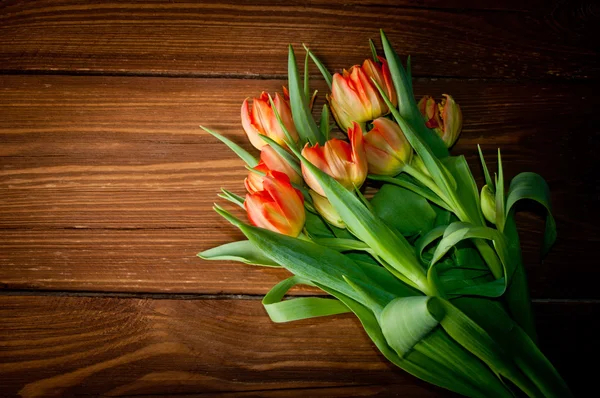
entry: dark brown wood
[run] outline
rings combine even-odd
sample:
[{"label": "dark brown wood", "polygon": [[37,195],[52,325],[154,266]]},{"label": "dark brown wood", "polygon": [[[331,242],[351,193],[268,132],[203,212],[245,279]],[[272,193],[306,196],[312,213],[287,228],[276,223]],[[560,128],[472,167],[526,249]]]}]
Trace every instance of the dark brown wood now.
[{"label": "dark brown wood", "polygon": [[[265,89],[273,92],[285,82],[276,80],[249,80],[34,76],[3,76],[0,81],[4,90],[0,102],[0,191],[0,282],[5,289],[23,289],[261,294],[286,275],[286,271],[258,269],[240,264],[207,262],[194,257],[200,250],[242,238],[240,233],[211,210],[221,186],[243,195],[244,164],[223,145],[197,127],[201,123],[222,132],[248,150],[252,150],[239,123],[240,101]],[[534,298],[599,298],[594,285],[600,271],[590,261],[598,244],[599,211],[590,190],[599,185],[595,170],[596,126],[588,127],[595,113],[595,85],[437,80],[416,80],[417,94],[451,92],[463,108],[465,124],[463,134],[453,153],[465,153],[480,184],[482,180],[475,144],[481,144],[493,168],[496,148],[501,146],[507,178],[525,170],[541,173],[550,183],[559,233],[558,243],[542,265],[539,256],[543,218],[533,213],[520,218],[523,229],[523,248]]]},{"label": "dark brown wood", "polygon": [[406,0],[401,2],[375,1],[285,1],[258,3],[252,1],[206,2],[111,2],[65,1],[23,2],[3,1],[0,11],[0,68],[6,71],[33,71],[65,73],[159,74],[213,76],[280,76],[286,74],[287,44],[292,42],[300,52],[302,43],[306,43],[333,69],[347,68],[368,56],[368,38],[377,39],[380,27],[385,30],[402,55],[412,55],[415,75],[430,76],[597,79],[600,75],[598,64],[598,4],[593,1],[492,1],[482,5],[475,1],[428,2]]},{"label": "dark brown wood", "polygon": [[[377,351],[353,316],[347,315],[274,325],[266,316],[259,300],[168,300],[73,297],[39,297],[0,296],[0,383],[3,395],[19,394],[24,397],[48,396],[97,395],[117,396],[183,394],[199,394],[211,396],[294,396],[299,393],[332,397],[401,395],[408,397],[434,397],[451,395],[417,380],[389,364]],[[580,361],[598,345],[586,339],[595,336],[592,329],[583,327],[583,320],[598,314],[598,304],[575,305],[539,302],[536,306],[539,321],[544,327],[541,333],[541,344],[568,380],[575,392],[582,392],[593,385],[593,379],[578,373]]]}]

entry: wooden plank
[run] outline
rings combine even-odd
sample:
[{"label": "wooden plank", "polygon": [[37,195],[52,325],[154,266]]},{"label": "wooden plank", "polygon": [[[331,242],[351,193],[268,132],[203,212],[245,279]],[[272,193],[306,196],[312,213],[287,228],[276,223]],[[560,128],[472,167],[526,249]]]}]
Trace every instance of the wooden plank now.
[{"label": "wooden plank", "polygon": [[[270,323],[258,300],[165,300],[38,296],[1,296],[0,301],[0,384],[4,395],[19,394],[23,397],[89,395],[119,396],[181,394],[206,394],[210,396],[293,396],[305,390],[316,396],[388,396],[398,394],[409,397],[451,396],[439,389],[426,385],[389,364],[376,350],[353,316],[347,315],[281,324]],[[592,387],[594,379],[581,367],[572,365],[598,350],[592,328],[581,327],[598,312],[598,304],[573,304],[541,303],[536,306],[541,327],[540,336],[542,346],[577,394]]]},{"label": "wooden plank", "polygon": [[260,4],[250,1],[231,1],[225,2],[171,2],[158,4],[149,2],[93,2],[79,1],[2,2],[0,13],[0,68],[6,71],[153,74],[210,76],[233,76],[284,75],[287,70],[287,43],[293,43],[299,52],[302,43],[308,43],[331,69],[340,70],[361,61],[369,55],[367,39],[377,39],[380,27],[386,31],[402,55],[412,54],[415,74],[421,76],[442,76],[512,78],[598,78],[600,69],[594,59],[598,59],[598,16],[596,3],[588,0],[575,2],[509,1],[478,2],[469,0],[424,2],[409,0],[399,2],[381,1],[282,1]]},{"label": "wooden plank", "polygon": [[[287,274],[283,271],[259,269],[239,264],[203,262],[193,256],[203,249],[242,238],[240,234],[211,210],[221,186],[243,195],[243,164],[217,140],[199,131],[200,122],[217,130],[252,151],[238,122],[241,99],[265,89],[273,91],[285,82],[277,80],[245,80],[41,76],[1,76],[0,84],[4,89],[0,101],[0,245],[0,283],[4,289],[21,289],[262,294]],[[465,129],[453,153],[465,153],[480,184],[482,180],[475,148],[481,143],[491,164],[496,147],[501,146],[508,178],[522,171],[537,171],[549,180],[560,238],[543,265],[538,258],[543,218],[533,215],[521,217],[524,251],[534,298],[598,298],[594,283],[600,271],[589,263],[598,244],[599,213],[592,193],[599,185],[595,165],[597,127],[588,124],[594,117],[595,85],[436,80],[419,79],[415,83],[417,94],[451,92],[464,109]]]}]

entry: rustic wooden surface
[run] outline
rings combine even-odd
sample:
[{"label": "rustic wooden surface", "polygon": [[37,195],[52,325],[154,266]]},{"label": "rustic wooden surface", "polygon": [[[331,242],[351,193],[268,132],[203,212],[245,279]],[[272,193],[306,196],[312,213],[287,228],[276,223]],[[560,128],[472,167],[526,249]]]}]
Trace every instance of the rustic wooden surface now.
[{"label": "rustic wooden surface", "polygon": [[[478,143],[490,157],[501,146],[508,177],[530,170],[544,175],[550,184],[559,233],[557,244],[542,264],[539,257],[542,221],[535,207],[519,216],[524,251],[542,347],[576,392],[583,393],[593,385],[593,375],[579,362],[599,351],[591,321],[599,314],[600,292],[596,287],[600,272],[594,253],[600,242],[597,93],[600,86],[599,6],[593,1],[331,1],[277,2],[81,2],[71,1],[0,1],[0,395],[45,396],[159,396],[168,394],[228,397],[367,396],[441,397],[453,395],[421,382],[390,366],[377,352],[353,317],[347,315],[283,325],[270,323],[260,303],[261,295],[286,275],[284,271],[201,261],[194,255],[204,249],[240,238],[240,234],[210,210],[221,186],[242,194],[245,172],[240,161],[221,144],[198,128],[200,123],[216,129],[250,150],[239,122],[240,101],[263,90],[274,91],[285,84],[287,44],[307,44],[334,70],[351,66],[369,55],[367,41],[384,27],[401,54],[413,56],[416,95],[451,93],[463,107],[465,127],[454,153],[465,153],[481,183],[475,150]],[[316,88],[327,92],[313,67]],[[316,294],[311,290],[298,290],[293,294]]]}]

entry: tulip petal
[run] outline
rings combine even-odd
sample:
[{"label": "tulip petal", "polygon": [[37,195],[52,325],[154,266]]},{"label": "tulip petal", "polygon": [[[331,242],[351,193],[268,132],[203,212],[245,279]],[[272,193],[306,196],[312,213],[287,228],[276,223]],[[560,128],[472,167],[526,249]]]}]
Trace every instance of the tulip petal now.
[{"label": "tulip petal", "polygon": [[259,130],[256,126],[253,121],[253,112],[249,108],[248,99],[245,99],[242,105],[241,109],[241,113],[242,125],[251,143],[255,148],[260,149],[266,144],[259,136],[264,133]]}]

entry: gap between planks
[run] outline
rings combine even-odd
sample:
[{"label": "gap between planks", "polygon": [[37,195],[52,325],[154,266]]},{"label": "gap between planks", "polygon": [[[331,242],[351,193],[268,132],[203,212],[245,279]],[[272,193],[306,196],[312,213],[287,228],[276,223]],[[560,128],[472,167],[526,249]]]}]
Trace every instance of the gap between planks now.
[{"label": "gap between planks", "polygon": [[[0,296],[42,296],[65,297],[81,297],[88,298],[92,297],[105,298],[141,299],[158,300],[262,300],[265,294],[240,294],[230,293],[225,294],[184,293],[165,293],[137,292],[133,293],[125,292],[95,291],[91,290],[83,291],[72,291],[66,290],[62,291],[46,290],[10,289],[0,290]],[[570,304],[600,304],[600,299],[588,299],[584,298],[568,299],[560,298],[556,299],[552,298],[532,298],[531,303]],[[300,297],[324,297],[321,295],[301,295]],[[296,296],[292,294],[290,297]]]}]

